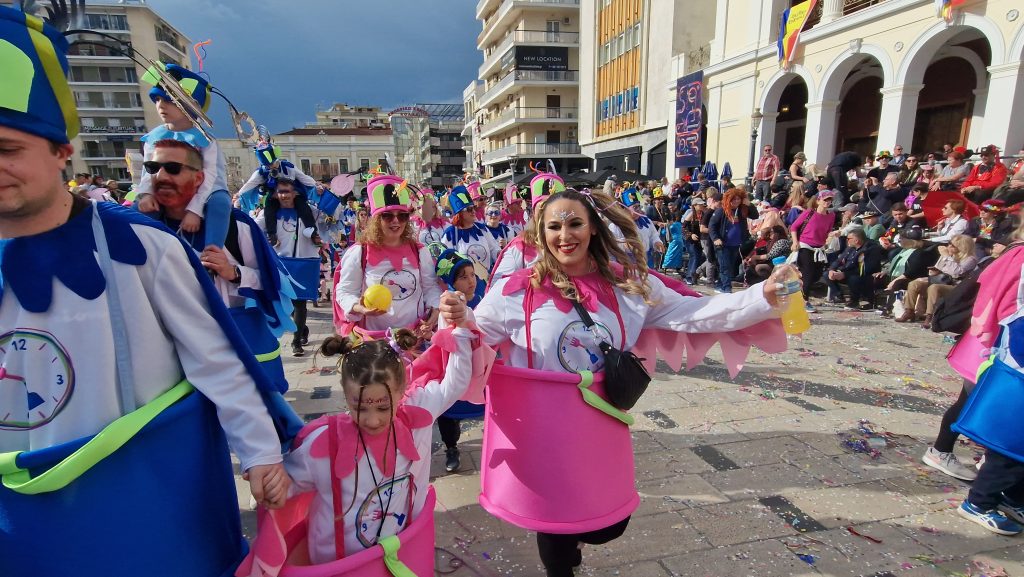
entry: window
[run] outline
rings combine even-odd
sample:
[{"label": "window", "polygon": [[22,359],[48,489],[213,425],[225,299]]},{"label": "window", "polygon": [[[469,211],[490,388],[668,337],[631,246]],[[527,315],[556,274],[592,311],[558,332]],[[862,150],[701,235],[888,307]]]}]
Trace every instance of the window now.
[{"label": "window", "polygon": [[634,46],[633,41],[633,28],[627,28],[624,33],[625,45],[625,50],[628,51]]},{"label": "window", "polygon": [[635,46],[639,46],[641,42],[641,24],[638,22],[633,29],[633,35]]},{"label": "window", "polygon": [[377,163],[382,169],[387,165],[387,162],[385,158],[378,158]]},{"label": "window", "polygon": [[368,158],[361,158],[360,161],[360,168],[365,171],[369,169],[370,167],[370,159]]},{"label": "window", "polygon": [[342,158],[344,159],[340,159],[338,164],[340,173],[345,173],[349,172],[349,164],[348,159]]},{"label": "window", "polygon": [[300,159],[300,164],[302,172],[308,175],[311,173],[311,163],[310,159]]}]

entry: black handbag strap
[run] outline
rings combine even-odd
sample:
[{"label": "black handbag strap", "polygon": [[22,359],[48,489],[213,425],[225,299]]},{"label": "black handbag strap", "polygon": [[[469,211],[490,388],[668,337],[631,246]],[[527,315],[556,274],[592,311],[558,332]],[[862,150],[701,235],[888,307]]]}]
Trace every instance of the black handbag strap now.
[{"label": "black handbag strap", "polygon": [[580,317],[586,328],[599,340],[602,351],[604,351],[605,347],[611,347],[611,343],[609,343],[602,338],[601,339],[593,329],[596,323],[593,320],[586,308],[577,300],[573,300],[572,303],[574,308]]}]

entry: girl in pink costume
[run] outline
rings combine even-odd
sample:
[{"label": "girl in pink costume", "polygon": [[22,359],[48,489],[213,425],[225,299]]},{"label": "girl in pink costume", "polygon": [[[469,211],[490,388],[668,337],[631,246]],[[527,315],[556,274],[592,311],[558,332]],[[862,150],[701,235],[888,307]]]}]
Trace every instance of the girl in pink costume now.
[{"label": "girl in pink costume", "polygon": [[527,226],[529,216],[523,207],[524,201],[528,200],[528,195],[521,196],[516,185],[510,182],[506,187],[504,192],[505,208],[502,215],[502,223],[506,225],[513,230],[516,235],[521,234]]},{"label": "girl in pink costume", "polygon": [[[365,337],[380,338],[389,327],[408,327],[422,337],[427,337],[437,321],[436,304],[441,293],[434,271],[434,261],[428,250],[416,241],[414,228],[409,222],[411,212],[409,192],[400,176],[380,175],[372,178],[367,187],[370,217],[365,229],[361,231],[358,244],[352,245],[342,257],[335,292],[335,322],[338,333],[345,337],[354,330]],[[388,310],[375,310],[364,305],[362,296],[367,288],[380,283],[392,292],[392,304]]]},{"label": "girl in pink costume", "polygon": [[[684,297],[647,272],[645,255],[633,219],[608,196],[600,193],[583,194],[570,189],[557,191],[545,200],[534,225],[539,254],[536,264],[495,282],[474,313],[485,342],[501,350],[507,367],[496,367],[490,378],[484,442],[481,505],[499,518],[536,532],[540,557],[550,577],[569,577],[582,559],[579,543],[605,543],[621,535],[639,502],[635,486],[628,414],[606,405],[577,390],[592,384],[589,393],[603,394],[603,355],[598,345],[603,340],[622,350],[632,350],[653,364],[657,353],[678,368],[685,350],[690,365],[696,364],[715,341],[720,341],[730,370],[737,370],[752,343],[767,351],[784,350],[786,341],[777,318],[775,289],[778,272],[767,282],[738,293],[707,298]],[[579,301],[597,324],[589,331],[573,308],[572,301]],[[604,219],[623,231],[624,243],[617,242]]]},{"label": "girl in pink costume", "polygon": [[385,338],[357,344],[349,338],[332,337],[322,346],[324,355],[342,354],[341,385],[349,413],[318,418],[301,430],[284,466],[293,480],[289,502],[281,512],[261,511],[260,528],[251,553],[235,575],[255,576],[294,575],[323,577],[433,574],[433,494],[429,486],[432,427],[435,420],[459,398],[482,401],[482,379],[473,380],[480,357],[477,335],[467,327],[465,296],[447,292],[440,298],[459,318],[451,318],[455,326],[437,333],[434,346],[440,354],[427,353],[408,367],[406,353],[419,339],[408,330],[399,330]]}]

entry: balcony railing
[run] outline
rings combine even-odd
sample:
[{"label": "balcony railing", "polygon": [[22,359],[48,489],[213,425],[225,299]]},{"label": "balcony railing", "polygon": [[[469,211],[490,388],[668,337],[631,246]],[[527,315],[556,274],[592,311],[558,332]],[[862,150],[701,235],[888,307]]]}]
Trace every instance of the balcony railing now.
[{"label": "balcony railing", "polygon": [[481,129],[481,136],[487,137],[518,122],[532,121],[553,122],[578,122],[578,109],[574,107],[517,107],[513,106],[504,110],[498,115],[484,124]]},{"label": "balcony railing", "polygon": [[495,95],[499,94],[511,85],[514,81],[533,82],[578,82],[579,76],[577,70],[557,71],[529,70],[515,70],[511,71],[484,93],[479,104],[484,105],[490,101]]},{"label": "balcony railing", "polygon": [[496,12],[489,18],[483,21],[483,31],[478,35],[477,42],[478,46],[487,37],[492,33],[497,26],[512,10],[515,5],[528,5],[532,4],[541,5],[553,5],[565,7],[579,6],[580,0],[504,0]]},{"label": "balcony railing", "polygon": [[516,156],[544,156],[567,155],[577,155],[581,154],[580,145],[577,143],[516,143],[488,152],[482,153],[482,159],[484,163],[492,162],[505,158]]},{"label": "balcony railing", "polygon": [[824,18],[826,22],[841,16],[845,16],[884,2],[886,0],[841,0],[841,11],[837,14],[825,14],[825,4],[830,3],[826,1],[819,1],[809,16],[804,28],[805,31],[820,23]]},{"label": "balcony railing", "polygon": [[554,32],[534,30],[515,30],[510,33],[495,46],[479,70],[479,77],[486,77],[491,70],[514,44],[519,43],[571,45],[579,43],[579,32]]}]

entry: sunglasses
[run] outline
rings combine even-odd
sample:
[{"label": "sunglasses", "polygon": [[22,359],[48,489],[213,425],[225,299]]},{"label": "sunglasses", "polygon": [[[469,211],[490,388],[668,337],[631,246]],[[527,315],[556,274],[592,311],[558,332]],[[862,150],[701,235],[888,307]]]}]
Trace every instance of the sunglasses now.
[{"label": "sunglasses", "polygon": [[400,222],[408,222],[410,218],[409,213],[405,212],[395,212],[385,212],[381,213],[381,218],[385,221],[390,221],[397,220]]},{"label": "sunglasses", "polygon": [[486,214],[485,215],[489,217],[495,216],[499,216],[501,215],[500,211],[488,211],[484,213]]},{"label": "sunglasses", "polygon": [[169,175],[179,175],[184,167],[194,171],[198,171],[202,169],[178,162],[167,162],[147,161],[142,164],[148,174],[153,175],[157,174],[163,168]]}]

